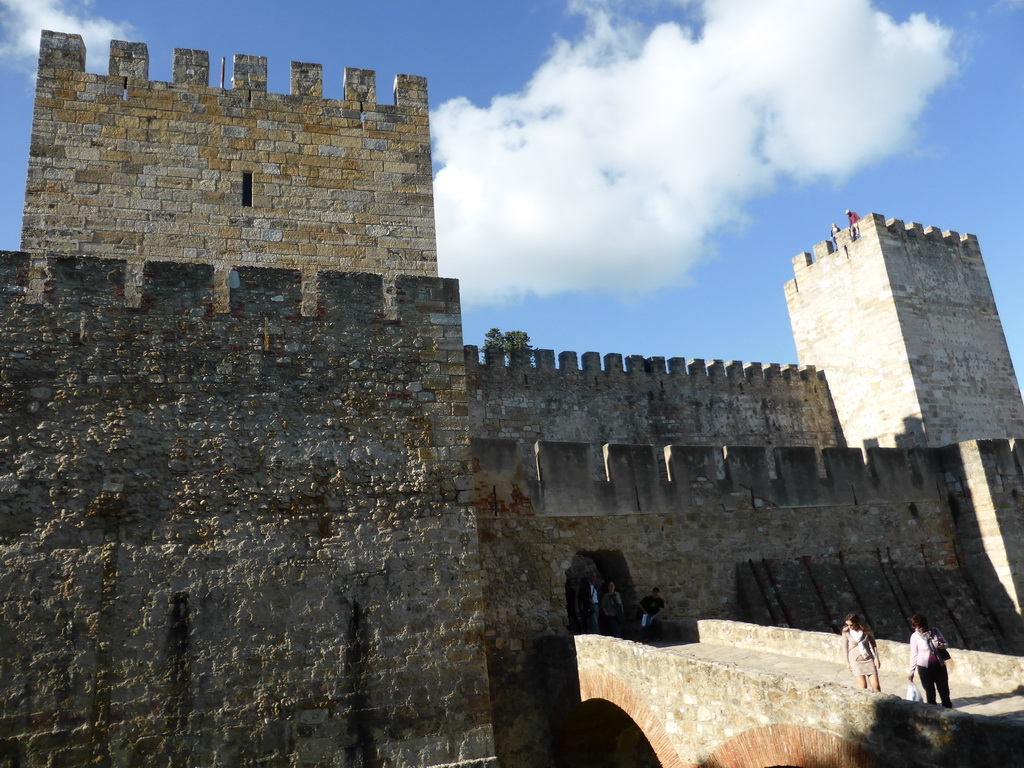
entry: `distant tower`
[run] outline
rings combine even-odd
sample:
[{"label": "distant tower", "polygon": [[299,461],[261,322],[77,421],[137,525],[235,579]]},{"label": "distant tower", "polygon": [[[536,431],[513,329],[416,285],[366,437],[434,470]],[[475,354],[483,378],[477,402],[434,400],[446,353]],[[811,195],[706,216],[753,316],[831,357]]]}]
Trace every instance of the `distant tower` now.
[{"label": "distant tower", "polygon": [[837,252],[827,240],[794,259],[795,279],[786,285],[787,300],[800,363],[824,370],[848,445],[939,446],[973,439],[1024,437],[1024,406],[976,236],[927,228],[871,214],[860,221],[861,237],[853,242],[848,229],[840,233]]}]

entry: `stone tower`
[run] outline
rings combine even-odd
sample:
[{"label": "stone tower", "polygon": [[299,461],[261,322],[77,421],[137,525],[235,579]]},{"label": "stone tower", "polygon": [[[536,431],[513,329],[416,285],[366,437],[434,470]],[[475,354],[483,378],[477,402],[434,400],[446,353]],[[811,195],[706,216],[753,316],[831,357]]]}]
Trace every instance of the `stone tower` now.
[{"label": "stone tower", "polygon": [[107,76],[84,72],[85,48],[81,36],[46,31],[42,35],[21,246],[28,253],[124,259],[128,265],[128,299],[144,262],[168,261],[213,264],[223,305],[230,271],[240,266],[299,268],[308,294],[319,270],[378,273],[392,286],[396,274],[437,277],[426,78],[402,74],[394,79],[394,104],[378,103],[374,71],[345,68],[342,99],[325,98],[321,64],[291,62],[291,94],[267,93],[267,58],[235,54],[229,83],[211,88],[208,52],[185,49],[174,50],[171,82],[150,81],[148,47],[143,43],[112,41]]},{"label": "stone tower", "polygon": [[0,765],[230,765],[495,768],[483,631],[458,283],[436,277],[426,92],[424,78],[398,76],[394,106],[377,104],[372,71],[346,69],[344,99],[323,98],[319,64],[293,64],[290,95],[266,93],[266,59],[236,55],[232,87],[210,87],[207,52],[176,49],[172,82],[149,81],[145,45],[113,41],[108,76],[86,73],[80,36],[43,32],[22,242],[25,253],[0,252],[0,571],[4,578],[0,619]]},{"label": "stone tower", "polygon": [[1024,434],[1024,407],[976,236],[935,229],[871,214],[860,221],[860,238],[852,241],[849,229],[840,232],[837,251],[828,240],[794,259],[795,278],[786,285],[787,300],[800,363],[824,370],[848,445],[939,446],[975,439],[1006,438]]}]

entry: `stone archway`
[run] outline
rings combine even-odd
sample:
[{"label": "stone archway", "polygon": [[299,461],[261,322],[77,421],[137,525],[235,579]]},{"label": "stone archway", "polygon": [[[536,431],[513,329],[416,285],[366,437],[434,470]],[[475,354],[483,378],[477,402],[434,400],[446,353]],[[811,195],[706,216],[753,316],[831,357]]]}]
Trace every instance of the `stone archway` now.
[{"label": "stone archway", "polygon": [[780,724],[749,729],[718,747],[711,756],[701,764],[700,768],[774,768],[788,766],[800,766],[804,768],[884,768],[884,764],[862,748],[838,736],[806,727]]},{"label": "stone archway", "polygon": [[[599,701],[620,711],[639,730],[657,761],[654,765],[659,765],[663,768],[697,768],[680,759],[661,721],[643,700],[642,695],[626,682],[614,675],[599,671],[581,671],[579,682],[582,703],[578,712],[589,714],[583,708],[593,701]],[[607,710],[599,710],[594,704],[591,712],[601,716],[611,716]],[[573,763],[559,763],[559,768],[574,768]],[[618,763],[625,766],[629,763]]]},{"label": "stone archway", "polygon": [[555,765],[559,768],[661,768],[661,763],[640,727],[629,715],[616,705],[604,699],[590,699],[579,705],[567,721],[556,748]]}]

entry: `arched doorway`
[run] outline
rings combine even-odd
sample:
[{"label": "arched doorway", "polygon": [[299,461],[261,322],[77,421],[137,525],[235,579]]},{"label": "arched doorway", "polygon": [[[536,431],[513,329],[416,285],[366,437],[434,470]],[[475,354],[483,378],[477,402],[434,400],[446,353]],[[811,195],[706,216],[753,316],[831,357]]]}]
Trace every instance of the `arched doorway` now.
[{"label": "arched doorway", "polygon": [[555,765],[559,768],[661,768],[661,763],[641,729],[624,710],[604,699],[589,699],[581,704],[569,718],[557,745]]},{"label": "arched doorway", "polygon": [[565,591],[566,608],[570,628],[574,635],[585,631],[585,621],[579,610],[579,593],[580,585],[592,571],[598,573],[598,583],[603,586],[609,581],[614,581],[618,592],[621,594],[625,611],[624,636],[629,637],[630,631],[639,601],[627,561],[620,550],[588,550],[577,552],[566,572]]}]

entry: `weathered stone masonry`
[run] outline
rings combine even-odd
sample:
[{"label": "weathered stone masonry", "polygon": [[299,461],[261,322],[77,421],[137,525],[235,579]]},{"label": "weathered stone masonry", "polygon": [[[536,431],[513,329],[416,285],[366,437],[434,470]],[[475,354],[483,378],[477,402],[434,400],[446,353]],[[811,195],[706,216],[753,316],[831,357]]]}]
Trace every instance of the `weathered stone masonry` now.
[{"label": "weathered stone masonry", "polygon": [[209,265],[148,264],[138,309],[124,306],[124,262],[58,259],[48,263],[41,304],[28,302],[30,256],[6,253],[0,261],[3,337],[0,477],[2,582],[0,705],[3,747],[24,765],[143,764],[159,758],[177,765],[237,764],[267,759],[276,764],[443,765],[493,755],[487,684],[478,638],[481,628],[477,535],[468,503],[468,448],[457,283],[413,276],[398,279],[397,318],[386,319],[380,276],[321,272],[316,317],[301,316],[300,274],[294,271],[243,268],[227,314],[213,313],[213,270]]},{"label": "weathered stone masonry", "polygon": [[553,350],[514,351],[507,363],[503,355],[489,353],[481,363],[477,346],[466,346],[470,428],[475,438],[518,440],[524,447],[524,466],[528,476],[536,480],[531,446],[537,441],[589,442],[595,461],[605,443],[675,445],[721,445],[726,435],[733,445],[839,446],[844,442],[823,375],[816,368],[676,358],[666,359],[610,354],[602,357],[597,353],[561,352],[557,369]]},{"label": "weathered stone masonry", "polygon": [[870,449],[865,459],[860,449],[761,447],[666,446],[663,455],[652,446],[607,445],[597,481],[588,443],[539,443],[534,447],[540,480],[527,478],[515,441],[474,439],[475,500],[490,617],[485,630],[498,754],[516,756],[515,765],[548,765],[544,741],[555,741],[575,703],[573,681],[559,678],[556,658],[573,658],[565,644],[573,627],[573,600],[565,592],[573,557],[586,554],[618,586],[630,617],[639,599],[655,584],[668,596],[670,617],[739,617],[763,623],[835,632],[848,610],[866,616],[882,636],[905,640],[909,615],[920,610],[940,621],[955,647],[1019,653],[1024,647],[1018,604],[1024,536],[1017,499],[1024,495],[1020,442],[977,441],[941,449]]},{"label": "weathered stone masonry", "polygon": [[976,439],[1013,438],[1024,434],[1024,405],[976,237],[871,214],[860,222],[861,238],[849,240],[849,229],[840,234],[838,252],[828,240],[793,259],[795,278],[785,286],[798,354],[802,363],[815,365],[826,372],[847,444],[942,446]]},{"label": "weathered stone masonry", "polygon": [[426,79],[399,74],[395,82],[394,105],[378,103],[374,71],[346,69],[343,100],[323,99],[321,65],[292,62],[292,94],[266,93],[267,63],[264,57],[235,55],[231,88],[210,87],[207,52],[175,49],[172,83],[148,80],[148,53],[145,44],[113,42],[108,76],[84,73],[85,49],[80,36],[43,32],[25,204],[22,249],[32,253],[118,257],[135,264],[150,260],[216,264],[220,283],[226,282],[226,272],[239,264],[301,268],[307,276],[321,269],[430,276],[437,275]]},{"label": "weathered stone masonry", "polygon": [[463,345],[457,283],[437,278],[425,80],[399,75],[394,106],[377,104],[374,73],[346,69],[343,100],[324,99],[319,65],[293,63],[291,95],[267,94],[265,59],[236,55],[231,88],[212,88],[206,52],[176,49],[171,83],[149,81],[146,46],[114,41],[108,76],[86,74],[80,37],[43,33],[22,246],[0,260],[0,642],[0,763],[134,765],[448,766],[545,768],[580,692],[571,637],[571,571],[580,560],[617,579],[629,609],[655,583],[665,588],[673,618],[717,616],[831,630],[839,613],[860,607],[881,631],[902,632],[910,607],[952,617],[947,632],[968,647],[1022,649],[1024,449],[1013,438],[1024,412],[975,239],[866,216],[861,240],[799,256],[789,294],[803,367],[613,355],[537,352],[505,360]]}]

